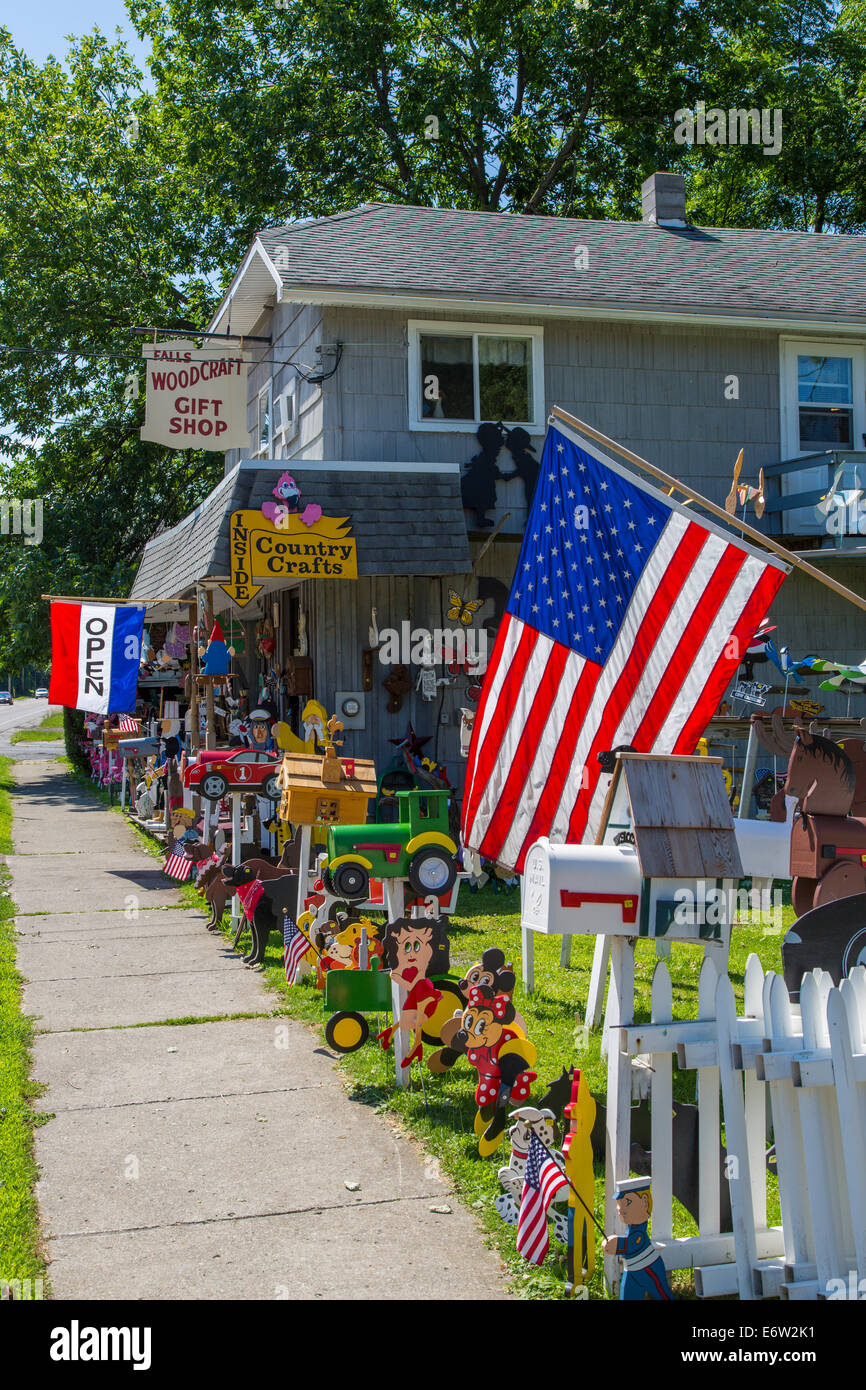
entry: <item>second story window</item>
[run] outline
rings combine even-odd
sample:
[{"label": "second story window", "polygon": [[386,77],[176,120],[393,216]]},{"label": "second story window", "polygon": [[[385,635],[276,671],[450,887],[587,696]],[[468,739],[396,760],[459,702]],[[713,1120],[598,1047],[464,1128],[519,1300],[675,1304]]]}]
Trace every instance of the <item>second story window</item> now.
[{"label": "second story window", "polygon": [[498,421],[544,432],[543,358],[542,330],[510,326],[449,324],[415,320],[409,322],[409,399],[410,428],[440,430],[475,430],[481,421]]},{"label": "second story window", "polygon": [[853,363],[850,357],[801,354],[797,356],[799,450],[803,452],[813,452],[833,448],[851,449],[853,445]]}]

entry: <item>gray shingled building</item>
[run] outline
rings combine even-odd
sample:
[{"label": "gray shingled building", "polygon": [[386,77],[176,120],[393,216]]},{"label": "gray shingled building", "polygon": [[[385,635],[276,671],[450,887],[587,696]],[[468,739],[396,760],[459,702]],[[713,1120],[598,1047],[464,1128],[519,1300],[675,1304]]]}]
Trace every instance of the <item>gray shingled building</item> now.
[{"label": "gray shingled building", "polygon": [[[768,506],[762,525],[859,593],[866,588],[866,296],[866,242],[860,237],[689,227],[680,179],[658,174],[644,186],[644,220],[636,225],[378,205],[264,231],[255,239],[210,325],[211,332],[268,339],[249,346],[248,449],[226,454],[226,478],[189,518],[147,544],[133,597],[192,595],[197,582],[213,588],[216,607],[249,621],[276,609],[278,644],[272,665],[283,667],[305,631],[317,697],[331,709],[339,691],[362,695],[362,713],[351,732],[351,750],[385,766],[409,719],[453,773],[459,772],[459,709],[471,705],[472,676],[439,668],[449,680],[430,702],[412,688],[394,713],[382,684],[389,671],[365,655],[373,608],[379,629],[454,627],[454,600],[480,602],[473,621],[496,630],[513,574],[527,511],[526,487],[510,451],[502,449],[487,520],[498,527],[494,543],[460,499],[460,470],[479,450],[478,425],[498,419],[519,430],[523,464],[540,456],[549,410],[557,403],[719,503],[728,494],[737,450],[744,448],[743,482],[755,483],[764,468]],[[228,579],[231,513],[266,501],[283,469],[327,515],[350,517],[357,548],[358,580],[319,578],[269,584],[241,611],[219,586]],[[796,573],[787,580],[771,612],[779,642],[797,656],[814,651],[859,663],[866,652],[864,615]],[[815,504],[834,485],[837,505],[827,517]],[[821,694],[829,713],[844,711],[844,700]]]}]

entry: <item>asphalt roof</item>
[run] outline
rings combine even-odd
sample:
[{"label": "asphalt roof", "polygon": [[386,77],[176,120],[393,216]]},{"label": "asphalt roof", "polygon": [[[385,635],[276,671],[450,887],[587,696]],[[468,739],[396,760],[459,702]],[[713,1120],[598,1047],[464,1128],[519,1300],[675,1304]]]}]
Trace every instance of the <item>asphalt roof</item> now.
[{"label": "asphalt roof", "polygon": [[282,471],[291,471],[307,500],[319,503],[326,515],[348,516],[357,546],[358,575],[457,575],[469,572],[471,564],[457,469],[433,472],[423,469],[381,472],[373,465],[364,470],[352,465],[345,471],[292,459],[259,466],[248,462],[237,465],[193,512],[173,528],[154,536],[146,545],[129,599],[155,599],[183,596],[199,579],[229,575],[229,531],[231,514],[238,509],[257,508],[272,496],[272,490]]},{"label": "asphalt roof", "polygon": [[[307,220],[261,231],[258,237],[286,287],[329,288],[394,295],[463,297],[568,307],[633,308],[729,315],[759,315],[861,321],[866,320],[866,237],[728,228],[668,227],[650,224],[487,213],[386,204],[367,204],[334,216]],[[575,269],[576,247],[586,247],[588,269]]]}]

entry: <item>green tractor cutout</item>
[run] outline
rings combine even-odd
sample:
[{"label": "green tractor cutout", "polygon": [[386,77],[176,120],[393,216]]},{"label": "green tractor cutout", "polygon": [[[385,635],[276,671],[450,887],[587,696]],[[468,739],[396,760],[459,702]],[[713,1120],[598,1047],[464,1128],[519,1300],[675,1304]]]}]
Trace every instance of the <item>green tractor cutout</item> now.
[{"label": "green tractor cutout", "polygon": [[446,791],[417,790],[398,792],[399,821],[359,825],[332,825],[327,830],[327,862],[324,867],[323,882],[328,892],[347,901],[368,899],[370,879],[406,878],[417,897],[442,896],[452,891],[457,875],[457,847],[449,832],[448,802],[450,793]]}]

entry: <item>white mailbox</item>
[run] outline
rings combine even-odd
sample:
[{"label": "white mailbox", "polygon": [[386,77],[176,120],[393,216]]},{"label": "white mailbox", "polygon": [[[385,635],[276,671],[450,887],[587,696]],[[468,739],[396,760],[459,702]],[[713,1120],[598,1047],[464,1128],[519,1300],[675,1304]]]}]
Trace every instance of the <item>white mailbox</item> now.
[{"label": "white mailbox", "polygon": [[748,819],[735,819],[733,823],[744,874],[756,880],[790,879],[791,875],[790,868],[790,852],[793,809],[796,803],[796,798],[787,798],[787,817],[785,822],[778,822]]},{"label": "white mailbox", "polygon": [[637,935],[641,888],[640,868],[634,847],[552,844],[545,836],[531,846],[526,857],[521,888],[523,929],[551,935],[592,934]]},{"label": "white mailbox", "polygon": [[[542,837],[529,848],[523,867],[521,916],[524,984],[533,988],[533,933],[562,936],[561,963],[567,963],[571,935],[705,942],[728,949],[730,917],[730,892],[744,871],[719,759],[673,755],[641,754],[619,751],[604,803],[596,844],[552,844]],[[769,830],[765,838],[743,833],[756,864],[777,848],[776,832]]]}]

